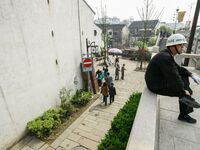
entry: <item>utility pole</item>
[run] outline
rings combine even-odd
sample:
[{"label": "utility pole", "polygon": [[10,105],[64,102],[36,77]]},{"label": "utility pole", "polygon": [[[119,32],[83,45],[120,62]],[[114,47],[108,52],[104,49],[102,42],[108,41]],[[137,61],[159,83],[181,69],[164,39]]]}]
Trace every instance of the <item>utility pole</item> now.
[{"label": "utility pole", "polygon": [[[194,40],[194,36],[196,29],[196,27],[198,19],[200,8],[200,0],[197,0],[196,9],[195,8],[195,13],[192,26],[191,31],[191,32],[188,45],[186,53],[191,53],[193,41]],[[188,66],[189,60],[190,59],[186,58],[184,64],[184,66]]]}]

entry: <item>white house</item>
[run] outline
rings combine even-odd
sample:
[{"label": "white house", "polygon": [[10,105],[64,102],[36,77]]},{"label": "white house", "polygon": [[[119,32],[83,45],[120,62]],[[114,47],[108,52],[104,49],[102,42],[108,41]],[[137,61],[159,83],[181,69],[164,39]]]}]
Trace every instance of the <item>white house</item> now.
[{"label": "white house", "polygon": [[[80,70],[81,54],[86,51],[85,39],[87,38],[92,41],[97,39],[94,35],[95,26],[93,25],[94,12],[84,0],[67,0],[63,1],[59,0],[23,0],[8,1],[6,0],[0,0],[0,56],[0,112],[1,116],[0,127],[0,149],[5,149],[25,135],[27,122],[37,117],[50,108],[53,108],[60,104],[59,95],[59,90],[63,87],[73,90],[82,88],[82,79]],[[74,85],[74,79],[78,79],[78,85]]]}]

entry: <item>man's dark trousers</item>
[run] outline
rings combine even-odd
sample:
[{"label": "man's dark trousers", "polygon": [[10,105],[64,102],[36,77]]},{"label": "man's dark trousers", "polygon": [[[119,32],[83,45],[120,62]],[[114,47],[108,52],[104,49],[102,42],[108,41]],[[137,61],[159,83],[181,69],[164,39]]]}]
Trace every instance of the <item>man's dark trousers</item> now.
[{"label": "man's dark trousers", "polygon": [[[166,87],[166,84],[161,83],[160,88],[161,89],[154,90],[150,88],[149,89],[153,92],[157,94],[167,96],[177,97],[181,98],[180,97],[185,95],[180,94],[180,92],[175,90],[174,86],[170,86],[169,83]],[[193,112],[193,108],[188,106],[185,104],[179,101],[180,116],[181,115],[183,115],[184,116],[192,112]],[[184,89],[188,91],[189,91],[190,95],[191,94],[193,93],[190,87],[188,86],[190,85],[189,81],[189,77],[185,76],[181,76],[181,78],[184,84]]]}]

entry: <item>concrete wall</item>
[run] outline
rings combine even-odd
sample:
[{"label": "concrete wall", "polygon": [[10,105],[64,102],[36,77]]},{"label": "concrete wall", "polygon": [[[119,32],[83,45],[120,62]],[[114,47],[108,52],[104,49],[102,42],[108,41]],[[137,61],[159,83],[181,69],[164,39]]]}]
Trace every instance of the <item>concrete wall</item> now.
[{"label": "concrete wall", "polygon": [[[81,54],[81,46],[84,47],[84,44],[81,45],[83,35],[80,41],[80,22],[79,17],[81,18],[82,34],[91,38],[89,35],[93,33],[90,27],[92,27],[94,14],[93,12],[84,1],[80,0],[80,10],[84,12],[79,15],[78,0],[50,0],[50,4],[45,0],[0,0],[0,83],[0,112],[1,116],[0,127],[0,149],[2,149],[12,145],[16,141],[20,139],[25,134],[27,122],[42,114],[47,109],[55,107],[60,104],[59,95],[59,90],[63,87],[74,90],[77,88],[82,88],[82,82],[80,70]],[[76,88],[73,82],[76,76],[78,79],[78,84]]]},{"label": "concrete wall", "polygon": [[[91,13],[91,9],[88,9],[88,5],[87,4],[84,0],[80,0],[80,4],[79,2],[80,8],[80,21],[81,33],[81,37],[82,45],[81,43],[82,49],[82,53],[85,54],[87,53],[86,46],[86,37],[90,43],[93,42],[95,42],[95,45],[98,45],[98,49],[100,47],[101,43],[101,29],[97,27],[94,23],[90,23],[92,22],[90,21],[94,19],[94,13]],[[97,32],[97,35],[94,35],[94,30],[98,31]],[[89,53],[91,53],[92,49],[90,47],[89,49]],[[92,45],[94,45],[93,43]]]}]

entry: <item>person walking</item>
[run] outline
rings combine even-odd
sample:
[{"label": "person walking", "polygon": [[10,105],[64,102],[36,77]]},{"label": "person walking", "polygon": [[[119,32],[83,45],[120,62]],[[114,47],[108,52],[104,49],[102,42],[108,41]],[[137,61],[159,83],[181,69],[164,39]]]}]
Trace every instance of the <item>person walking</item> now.
[{"label": "person walking", "polygon": [[99,69],[99,73],[98,71],[96,77],[98,84],[98,86],[101,87],[102,83],[103,76],[100,70]]},{"label": "person walking", "polygon": [[120,57],[116,56],[115,61],[115,66],[116,68],[118,63],[119,65],[119,58]]},{"label": "person walking", "polygon": [[200,82],[200,78],[187,70],[183,67],[179,66],[175,61],[173,57],[177,54],[181,54],[184,48],[184,44],[187,44],[186,40],[184,36],[180,34],[172,34],[167,40],[166,47],[168,48],[155,55],[150,61],[145,74],[145,79],[148,89],[154,93],[167,96],[175,97],[179,97],[179,108],[180,112],[178,118],[178,120],[183,121],[189,123],[197,123],[196,119],[193,118],[188,115],[189,113],[193,112],[193,108],[200,108],[200,104],[196,102],[194,98],[190,97],[193,93],[193,92],[189,85],[190,85],[189,78],[190,76],[198,85]]},{"label": "person walking", "polygon": [[115,69],[115,80],[119,80],[119,75],[120,67],[118,63]]},{"label": "person walking", "polygon": [[126,69],[125,68],[125,64],[123,64],[123,66],[121,68],[121,79],[124,80],[124,72]]},{"label": "person walking", "polygon": [[113,84],[113,79],[109,72],[107,72],[107,76],[106,76],[105,80],[107,84],[109,89],[110,89],[112,82]]},{"label": "person walking", "polygon": [[106,82],[104,82],[102,88],[101,89],[101,93],[103,96],[103,102],[105,102],[105,107],[107,104],[107,98],[109,94],[109,91],[108,86]]},{"label": "person walking", "polygon": [[109,90],[110,100],[110,105],[113,101],[114,103],[114,98],[116,94],[116,90],[113,83],[111,83],[111,86]]}]

